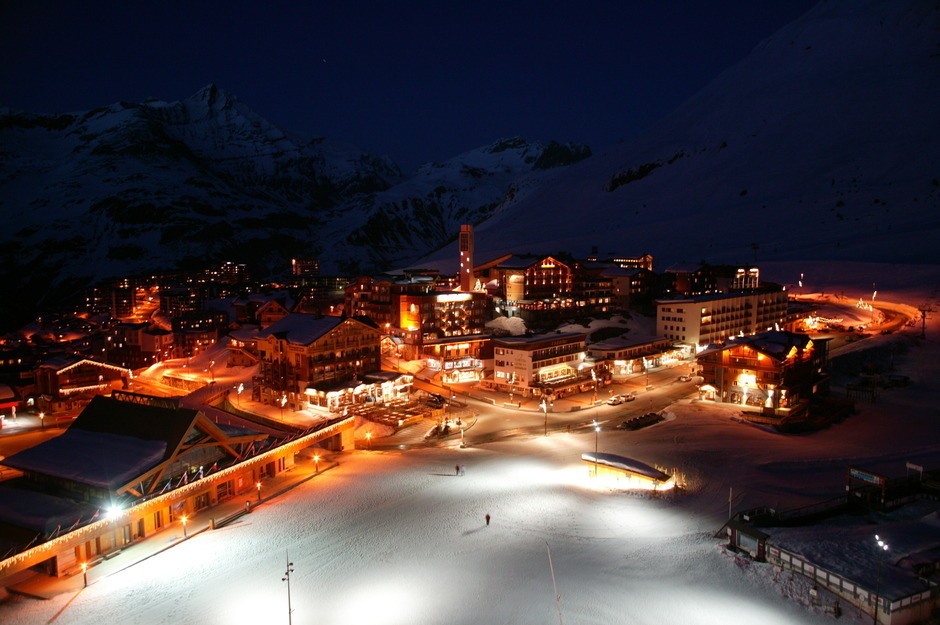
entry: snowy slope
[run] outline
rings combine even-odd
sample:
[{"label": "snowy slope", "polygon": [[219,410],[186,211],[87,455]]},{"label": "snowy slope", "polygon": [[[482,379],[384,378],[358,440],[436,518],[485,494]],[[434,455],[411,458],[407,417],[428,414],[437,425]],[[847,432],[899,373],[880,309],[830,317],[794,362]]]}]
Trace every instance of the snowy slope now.
[{"label": "snowy slope", "polygon": [[[600,153],[576,166],[519,182],[517,194],[475,231],[479,259],[510,251],[566,249],[584,255],[596,244],[602,253],[629,254],[654,253],[661,268],[678,261],[748,262],[758,260],[830,259],[936,263],[940,258],[933,243],[940,234],[940,51],[940,6],[915,0],[824,0],[816,8],[770,37],[643,137]],[[452,247],[431,258],[457,259]]]}]

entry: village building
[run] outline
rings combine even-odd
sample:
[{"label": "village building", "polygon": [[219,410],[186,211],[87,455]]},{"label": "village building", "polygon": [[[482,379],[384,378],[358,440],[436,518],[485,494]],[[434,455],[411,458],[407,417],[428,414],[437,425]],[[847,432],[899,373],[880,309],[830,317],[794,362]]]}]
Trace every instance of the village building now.
[{"label": "village building", "polygon": [[260,364],[258,375],[253,379],[252,400],[292,410],[299,410],[312,405],[339,411],[350,405],[378,399],[387,400],[407,390],[391,380],[363,383],[363,376],[381,371],[380,348],[382,333],[369,318],[363,317],[320,316],[301,313],[293,313],[262,330],[234,334],[231,352],[248,352],[254,355]]},{"label": "village building", "polygon": [[494,299],[494,310],[497,315],[523,318],[529,325],[545,325],[576,313],[576,300],[573,293],[574,272],[571,266],[553,257],[504,255],[487,263],[476,266],[474,273]]},{"label": "village building", "polygon": [[656,333],[669,339],[698,349],[734,336],[752,334],[783,326],[787,319],[788,297],[786,292],[769,284],[765,289],[754,292],[734,292],[656,300]]},{"label": "village building", "polygon": [[488,357],[489,337],[485,325],[488,315],[488,297],[483,291],[442,291],[437,288],[440,284],[438,276],[429,274],[413,274],[398,280],[378,279],[363,277],[348,285],[345,305],[346,315],[362,315],[372,319],[384,334],[383,353],[396,362],[421,360],[428,371],[427,376],[439,376],[442,383],[476,382],[483,377],[483,361]]},{"label": "village building", "polygon": [[600,263],[617,266],[617,267],[628,270],[641,269],[652,272],[654,257],[648,253],[637,257],[619,256],[611,256],[601,257],[598,253],[597,247],[595,245],[586,260],[589,262]]},{"label": "village building", "polygon": [[34,404],[36,411],[50,418],[76,415],[96,395],[108,395],[114,390],[128,388],[132,373],[129,368],[106,362],[70,355],[64,355],[51,358],[43,362],[35,371],[36,393]]},{"label": "village building", "polygon": [[674,347],[672,341],[663,337],[629,337],[623,336],[608,339],[587,345],[588,354],[598,367],[609,372],[614,381],[622,381],[626,376],[645,373],[652,369],[678,362],[687,358],[686,350]]},{"label": "village building", "polygon": [[496,338],[492,340],[494,355],[493,377],[484,379],[482,387],[522,397],[541,397],[558,398],[579,392],[596,389],[598,380],[592,375],[593,367],[587,358],[585,333],[565,333],[557,332],[544,335]]},{"label": "village building", "polygon": [[823,371],[828,359],[828,339],[812,339],[807,335],[781,331],[769,331],[730,339],[723,343],[710,346],[696,356],[703,382],[700,388],[703,399],[736,405],[749,410],[777,416],[792,416],[805,413],[811,397],[828,391],[828,375]]},{"label": "village building", "polygon": [[106,356],[109,361],[131,369],[139,369],[170,358],[174,352],[174,335],[171,331],[155,327],[147,321],[137,323],[117,323],[109,331],[106,343]]},{"label": "village building", "polygon": [[22,472],[22,477],[5,481],[0,488],[0,578],[34,567],[54,576],[67,576],[107,555],[227,499],[247,493],[260,493],[264,481],[293,467],[296,454],[313,445],[339,451],[353,445],[354,419],[338,417],[304,432],[280,423],[280,429],[272,429],[270,419],[264,427],[229,413],[218,423],[199,410],[186,407],[180,398],[163,398],[116,391],[112,397],[96,396],[63,434],[4,459],[2,465]]}]

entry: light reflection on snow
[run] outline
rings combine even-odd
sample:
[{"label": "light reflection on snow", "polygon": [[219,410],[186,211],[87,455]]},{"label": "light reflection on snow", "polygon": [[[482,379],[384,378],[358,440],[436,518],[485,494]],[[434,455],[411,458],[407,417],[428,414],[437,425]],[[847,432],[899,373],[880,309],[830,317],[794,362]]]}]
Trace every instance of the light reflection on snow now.
[{"label": "light reflection on snow", "polygon": [[422,622],[424,607],[420,599],[420,593],[413,591],[420,586],[404,583],[400,580],[374,580],[368,581],[360,580],[351,581],[349,589],[342,593],[331,602],[332,609],[328,609],[323,617],[322,622],[340,625],[356,625],[366,623],[373,625],[402,625]]}]

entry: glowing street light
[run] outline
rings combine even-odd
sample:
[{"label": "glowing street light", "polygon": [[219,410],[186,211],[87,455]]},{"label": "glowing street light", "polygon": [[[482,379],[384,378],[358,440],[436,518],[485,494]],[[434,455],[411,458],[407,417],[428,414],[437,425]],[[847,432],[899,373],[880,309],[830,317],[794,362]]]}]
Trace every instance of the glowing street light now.
[{"label": "glowing street light", "polygon": [[369,450],[371,450],[371,441],[372,433],[367,431],[366,435],[367,445]]},{"label": "glowing street light", "polygon": [[87,562],[82,562],[81,565],[82,570],[83,574],[84,587],[88,587],[88,579],[87,572],[88,566]]},{"label": "glowing street light", "polygon": [[40,420],[41,424],[41,430],[44,431],[44,412],[40,412],[39,415]]},{"label": "glowing street light", "polygon": [[259,480],[256,484],[257,495],[257,499],[260,503],[261,499],[261,483]]},{"label": "glowing street light", "polygon": [[240,407],[240,396],[241,394],[244,390],[244,384],[240,383],[237,388],[237,400]]},{"label": "glowing street light", "polygon": [[184,539],[188,537],[187,532],[187,523],[188,519],[187,516],[183,515],[180,520],[183,528]]},{"label": "glowing street light", "polygon": [[[877,573],[876,592],[874,597],[873,624],[877,625],[878,621],[878,605],[880,601],[881,568],[884,559],[879,552],[876,557],[878,561]],[[889,545],[876,534],[874,537],[877,543],[879,549],[885,552],[889,551]]]},{"label": "glowing street light", "polygon": [[317,453],[317,455],[314,455],[315,467],[315,472],[318,473],[319,471],[319,463],[320,457]]},{"label": "glowing street light", "polygon": [[594,477],[596,478],[598,474],[597,462],[598,448],[598,437],[600,429],[600,426],[596,420],[594,420],[593,423],[595,434],[595,452],[594,459],[595,457],[594,466]]}]

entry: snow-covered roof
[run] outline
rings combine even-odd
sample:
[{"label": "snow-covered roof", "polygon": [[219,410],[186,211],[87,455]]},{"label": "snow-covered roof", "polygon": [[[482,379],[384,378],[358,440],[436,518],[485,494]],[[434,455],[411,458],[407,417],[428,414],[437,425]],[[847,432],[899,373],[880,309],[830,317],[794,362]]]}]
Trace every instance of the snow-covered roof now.
[{"label": "snow-covered roof", "polygon": [[611,351],[654,344],[658,342],[667,341],[669,340],[661,336],[651,338],[647,336],[621,336],[607,339],[603,341],[589,345],[589,349],[597,351]]},{"label": "snow-covered roof", "polygon": [[571,332],[563,333],[552,333],[529,336],[519,336],[494,338],[494,341],[506,344],[525,344],[536,343],[550,340],[561,339],[569,339],[577,337],[586,337],[586,333]]},{"label": "snow-covered roof", "polygon": [[36,446],[20,452],[4,460],[5,465],[27,472],[39,473],[96,487],[111,490],[130,481],[156,465],[164,458],[167,448],[166,440],[145,440],[128,436],[77,429],[73,427],[61,435]]},{"label": "snow-covered roof", "polygon": [[25,471],[40,473],[97,487],[110,489],[125,484],[167,458],[190,430],[198,412],[187,408],[171,408],[126,401],[110,397],[96,396],[79,415],[69,429],[61,435],[20,452],[4,460],[5,465]]},{"label": "snow-covered roof", "polygon": [[[801,555],[812,562],[872,590],[878,587],[884,596],[892,599],[904,597],[924,590],[925,586],[912,565],[932,554],[940,545],[940,506],[934,501],[920,500],[909,503],[893,512],[878,513],[876,526],[870,515],[840,515],[810,526],[761,528],[770,535],[769,543]],[[887,552],[879,550],[874,536],[876,532],[890,546]],[[880,567],[876,565],[879,559],[883,560]]]},{"label": "snow-covered roof", "polygon": [[321,316],[305,313],[292,313],[273,323],[266,329],[258,333],[258,338],[266,338],[272,336],[285,339],[290,343],[301,345],[309,345],[325,335],[344,322],[345,318],[337,316]]},{"label": "snow-covered roof", "polygon": [[245,327],[241,329],[231,331],[229,335],[232,339],[244,342],[250,342],[256,340],[260,333],[260,329],[256,326],[252,326],[248,327]]},{"label": "snow-covered roof", "polygon": [[800,350],[804,350],[812,339],[808,335],[782,331],[773,330],[745,336],[730,338],[722,344],[711,344],[698,355],[703,356],[740,346],[745,345],[769,357],[783,361],[794,347]]},{"label": "snow-covered roof", "polygon": [[663,472],[637,460],[614,454],[606,453],[598,453],[588,452],[581,455],[582,460],[587,462],[594,463],[596,459],[597,464],[626,471],[660,482],[665,482],[672,478],[671,476]]},{"label": "snow-covered roof", "polygon": [[92,519],[97,512],[96,508],[81,505],[66,499],[33,491],[10,488],[0,488],[0,522],[14,526],[31,530],[47,535],[55,532],[57,528],[66,530],[74,526],[80,519],[87,522]]}]

